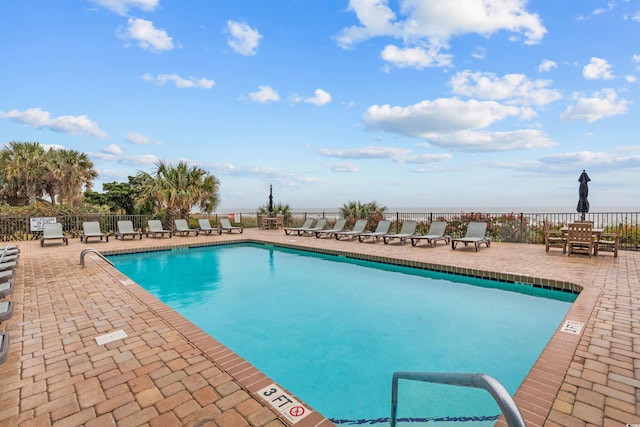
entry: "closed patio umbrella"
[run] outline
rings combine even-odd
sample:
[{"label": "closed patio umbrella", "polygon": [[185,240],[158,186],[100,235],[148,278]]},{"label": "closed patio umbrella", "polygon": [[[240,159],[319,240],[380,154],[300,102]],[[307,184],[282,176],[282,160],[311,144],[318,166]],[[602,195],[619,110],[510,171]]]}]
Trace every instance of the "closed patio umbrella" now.
[{"label": "closed patio umbrella", "polygon": [[579,199],[577,207],[577,212],[580,212],[582,214],[581,218],[584,222],[585,218],[585,213],[589,213],[588,190],[588,182],[591,180],[584,169],[578,180],[580,182],[579,191]]},{"label": "closed patio umbrella", "polygon": [[272,189],[272,185],[270,185],[269,203],[269,212],[272,213],[273,211],[273,198]]}]

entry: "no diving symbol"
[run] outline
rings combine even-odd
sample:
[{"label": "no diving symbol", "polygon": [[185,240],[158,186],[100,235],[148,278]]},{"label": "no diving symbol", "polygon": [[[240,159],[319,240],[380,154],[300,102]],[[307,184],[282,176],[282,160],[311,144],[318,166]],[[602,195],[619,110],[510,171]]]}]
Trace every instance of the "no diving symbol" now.
[{"label": "no diving symbol", "polygon": [[293,417],[299,417],[305,414],[305,408],[302,406],[292,406],[289,410],[289,414]]}]

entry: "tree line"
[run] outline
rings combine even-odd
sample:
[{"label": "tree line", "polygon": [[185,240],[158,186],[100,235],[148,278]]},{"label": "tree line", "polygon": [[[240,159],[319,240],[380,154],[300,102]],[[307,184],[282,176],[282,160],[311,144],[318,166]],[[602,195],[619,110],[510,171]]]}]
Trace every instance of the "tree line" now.
[{"label": "tree line", "polygon": [[171,224],[176,217],[186,218],[193,207],[207,213],[213,212],[219,203],[219,179],[200,167],[191,167],[182,161],[175,165],[162,161],[157,162],[152,173],[140,171],[134,176],[128,176],[128,182],[113,182],[103,184],[103,193],[92,192],[92,182],[98,175],[87,155],[74,150],[50,148],[46,150],[39,142],[21,142],[11,141],[0,152],[0,202],[10,206],[27,206],[42,203],[66,205],[75,207],[84,206],[94,206],[98,212],[106,210],[114,213],[131,214],[153,214],[167,217]]}]

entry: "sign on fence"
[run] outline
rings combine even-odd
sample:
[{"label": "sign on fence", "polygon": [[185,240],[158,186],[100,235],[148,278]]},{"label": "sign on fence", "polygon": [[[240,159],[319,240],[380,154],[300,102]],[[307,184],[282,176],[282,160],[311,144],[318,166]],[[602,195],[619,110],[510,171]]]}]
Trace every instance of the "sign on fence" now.
[{"label": "sign on fence", "polygon": [[30,229],[32,232],[35,231],[43,231],[44,225],[46,223],[56,223],[56,217],[34,217],[30,218]]}]

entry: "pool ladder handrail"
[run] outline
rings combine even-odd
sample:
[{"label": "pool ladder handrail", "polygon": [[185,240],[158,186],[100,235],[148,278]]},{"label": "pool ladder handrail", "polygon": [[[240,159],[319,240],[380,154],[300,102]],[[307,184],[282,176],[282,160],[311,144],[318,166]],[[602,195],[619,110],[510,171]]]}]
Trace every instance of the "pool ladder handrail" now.
[{"label": "pool ladder handrail", "polygon": [[502,412],[509,427],[526,427],[524,420],[518,408],[513,399],[505,388],[495,379],[489,375],[476,373],[448,373],[426,372],[406,372],[398,371],[393,374],[392,386],[391,419],[390,426],[395,427],[397,420],[398,384],[398,380],[402,379],[452,385],[486,389],[492,396],[498,404]]},{"label": "pool ladder handrail", "polygon": [[80,264],[83,269],[85,265],[84,258],[86,254],[91,252],[96,254],[105,261],[112,266],[114,266],[115,265],[97,250],[93,248],[88,248],[83,250],[82,249],[80,256]]}]

